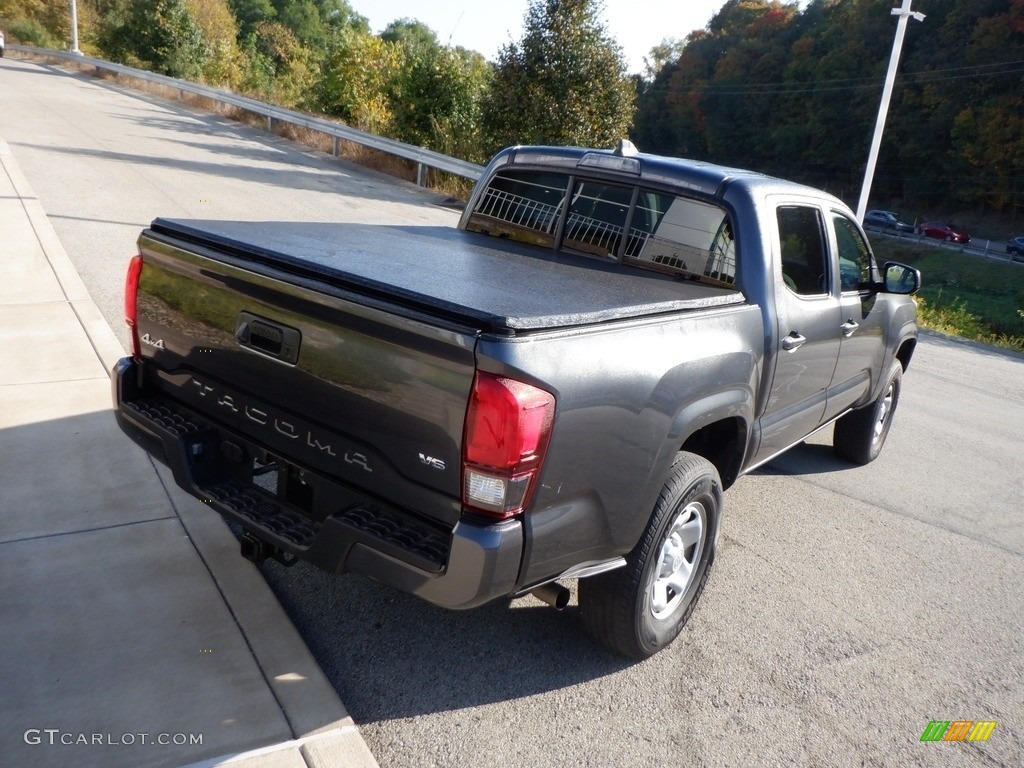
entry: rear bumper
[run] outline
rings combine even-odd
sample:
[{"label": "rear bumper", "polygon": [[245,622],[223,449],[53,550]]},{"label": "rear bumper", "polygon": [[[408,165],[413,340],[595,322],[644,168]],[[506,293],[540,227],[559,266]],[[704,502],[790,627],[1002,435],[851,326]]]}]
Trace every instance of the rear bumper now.
[{"label": "rear bumper", "polygon": [[[523,550],[523,528],[518,520],[487,525],[462,519],[451,529],[363,494],[358,490],[290,462],[289,457],[276,455],[258,443],[160,393],[141,390],[138,362],[126,357],[115,365],[111,378],[117,423],[131,439],[170,468],[178,485],[252,536],[274,549],[333,573],[356,572],[445,608],[471,608],[515,592]],[[263,482],[254,482],[253,463],[274,467]]]}]

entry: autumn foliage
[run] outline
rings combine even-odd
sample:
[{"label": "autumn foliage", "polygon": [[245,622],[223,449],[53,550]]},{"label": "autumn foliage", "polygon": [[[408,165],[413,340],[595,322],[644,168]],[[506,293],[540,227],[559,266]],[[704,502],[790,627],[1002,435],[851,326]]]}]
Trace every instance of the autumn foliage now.
[{"label": "autumn foliage", "polygon": [[[857,199],[896,29],[891,9],[902,4],[894,0],[812,0],[803,7],[766,0],[729,0],[706,27],[687,36],[677,58],[664,66],[647,84],[639,100],[634,132],[637,143],[648,150],[752,168],[825,187],[847,199]],[[912,202],[922,208],[981,209],[1020,213],[1024,200],[1024,0],[914,0],[913,9],[926,14],[924,22],[910,21],[872,192],[880,207]]]}]

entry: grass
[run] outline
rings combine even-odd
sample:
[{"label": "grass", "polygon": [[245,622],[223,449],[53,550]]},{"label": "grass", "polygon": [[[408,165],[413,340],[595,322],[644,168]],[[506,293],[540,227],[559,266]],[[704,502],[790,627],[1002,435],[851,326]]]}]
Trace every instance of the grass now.
[{"label": "grass", "polygon": [[880,261],[892,260],[910,264],[921,271],[922,287],[918,295],[918,320],[923,327],[1024,353],[1024,264],[996,260],[922,244],[901,242],[878,238],[873,247]]}]

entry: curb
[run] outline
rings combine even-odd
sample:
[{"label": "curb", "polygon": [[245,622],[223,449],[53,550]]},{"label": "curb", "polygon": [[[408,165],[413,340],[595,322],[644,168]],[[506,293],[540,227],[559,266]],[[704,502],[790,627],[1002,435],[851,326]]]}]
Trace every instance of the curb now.
[{"label": "curb", "polygon": [[[238,554],[238,543],[224,521],[174,483],[169,470],[150,461],[157,479],[249,647],[250,651],[294,735],[293,741],[191,764],[192,768],[226,765],[242,768],[285,765],[318,768],[341,766],[348,768],[377,768],[377,762],[362,739],[353,720],[257,568]],[[60,289],[81,325],[103,369],[108,372],[126,352],[96,306],[6,142],[0,139],[0,165],[7,173]]]},{"label": "curb", "polygon": [[0,139],[0,160],[12,183],[39,242],[46,259],[54,273],[64,295],[83,327],[102,366],[109,372],[119,358],[125,355],[122,346],[92,300],[84,284],[56,234],[35,194],[14,158],[7,143]]},{"label": "curb", "polygon": [[271,765],[276,766],[304,765],[308,768],[379,768],[354,725],[348,725],[328,732],[235,755],[229,755],[193,763],[180,768],[267,768]]}]

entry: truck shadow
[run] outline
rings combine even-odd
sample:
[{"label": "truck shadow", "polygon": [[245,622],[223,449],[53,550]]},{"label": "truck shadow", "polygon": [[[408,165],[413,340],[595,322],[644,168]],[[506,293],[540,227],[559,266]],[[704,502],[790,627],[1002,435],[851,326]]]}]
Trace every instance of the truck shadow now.
[{"label": "truck shadow", "polygon": [[796,476],[848,471],[855,465],[839,457],[835,454],[832,446],[812,443],[803,443],[794,447],[753,472],[752,475],[777,475]]},{"label": "truck shadow", "polygon": [[[270,561],[261,567],[262,573],[356,722],[362,725],[505,702],[572,687],[630,670],[636,663],[605,651],[584,633],[575,601],[561,614],[528,596],[514,601],[499,601],[471,611],[448,611],[356,575],[330,575],[302,562],[289,569]],[[767,475],[802,475],[850,470],[851,465],[835,456],[830,445],[802,444],[757,471]]]},{"label": "truck shadow", "polygon": [[288,569],[271,562],[260,569],[357,723],[397,719],[500,702],[569,687],[627,669],[634,663],[602,650],[583,633],[575,604],[558,613],[529,596],[510,602],[499,601],[471,611],[452,611],[441,609],[358,576],[328,574],[302,563]]}]

